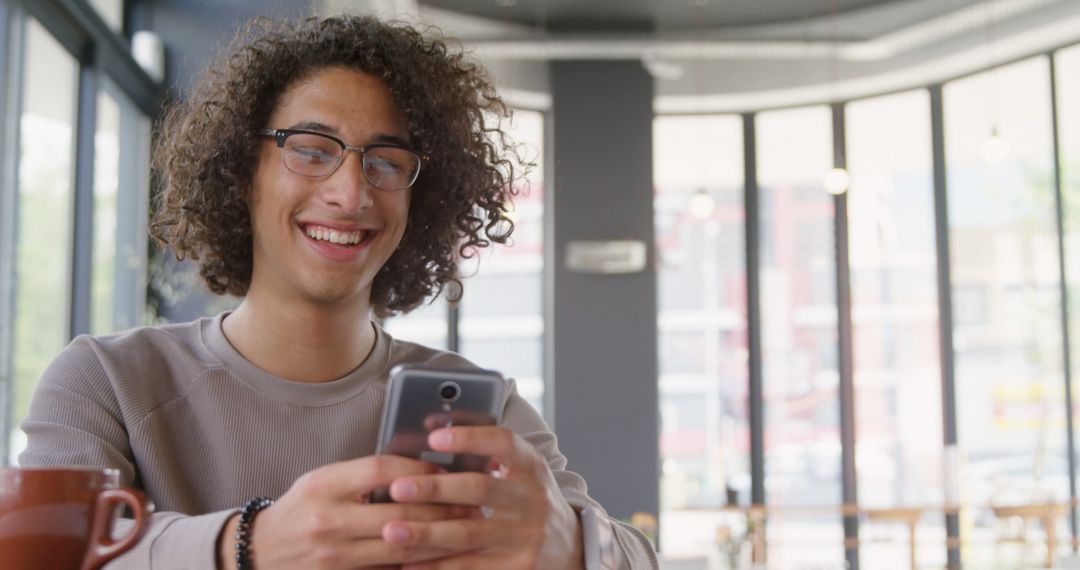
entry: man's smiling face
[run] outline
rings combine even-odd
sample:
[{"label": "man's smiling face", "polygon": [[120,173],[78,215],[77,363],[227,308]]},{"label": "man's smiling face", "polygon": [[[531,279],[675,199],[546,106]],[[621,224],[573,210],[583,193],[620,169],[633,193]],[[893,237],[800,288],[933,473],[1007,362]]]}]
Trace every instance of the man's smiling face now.
[{"label": "man's smiling face", "polygon": [[[347,151],[339,168],[331,175],[320,179],[302,176],[288,170],[282,162],[282,149],[269,137],[260,146],[249,199],[253,237],[253,270],[250,293],[267,294],[284,303],[300,302],[324,304],[368,302],[374,277],[392,255],[406,230],[411,190],[389,190],[373,187],[364,175],[361,154]],[[410,139],[406,122],[384,82],[361,72],[341,67],[327,67],[293,84],[283,93],[266,126],[275,129],[302,129],[329,134],[352,146]]]}]

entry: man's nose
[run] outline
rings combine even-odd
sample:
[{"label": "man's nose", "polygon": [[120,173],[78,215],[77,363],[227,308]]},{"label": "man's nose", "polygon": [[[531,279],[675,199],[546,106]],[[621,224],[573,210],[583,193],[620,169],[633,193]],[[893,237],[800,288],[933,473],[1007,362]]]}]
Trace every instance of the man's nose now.
[{"label": "man's nose", "polygon": [[375,189],[368,180],[364,172],[362,156],[358,153],[347,152],[339,169],[327,180],[327,186],[324,190],[324,196],[328,203],[338,206],[346,213],[357,213],[372,205],[372,194]]}]

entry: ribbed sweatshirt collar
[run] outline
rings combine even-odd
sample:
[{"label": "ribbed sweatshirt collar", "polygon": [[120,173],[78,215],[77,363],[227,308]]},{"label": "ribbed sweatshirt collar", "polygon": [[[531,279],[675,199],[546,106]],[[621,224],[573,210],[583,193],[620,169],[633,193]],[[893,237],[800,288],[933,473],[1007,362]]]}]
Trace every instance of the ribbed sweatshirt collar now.
[{"label": "ribbed sweatshirt collar", "polygon": [[199,319],[198,326],[203,343],[231,374],[254,389],[276,399],[304,406],[322,406],[335,404],[358,395],[374,382],[385,380],[392,338],[379,326],[375,324],[376,340],[371,353],[358,367],[344,377],[327,382],[309,383],[290,380],[270,373],[256,366],[237,351],[224,335],[222,324],[229,311],[216,316]]}]

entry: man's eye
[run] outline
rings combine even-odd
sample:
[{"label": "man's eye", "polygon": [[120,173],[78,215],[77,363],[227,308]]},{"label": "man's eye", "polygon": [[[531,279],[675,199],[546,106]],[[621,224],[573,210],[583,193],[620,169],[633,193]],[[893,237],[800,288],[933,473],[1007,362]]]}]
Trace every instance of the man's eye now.
[{"label": "man's eye", "polygon": [[403,166],[391,160],[384,157],[379,157],[371,157],[369,161],[369,168],[383,172],[391,172],[396,173],[401,171],[405,168]]},{"label": "man's eye", "polygon": [[302,147],[293,147],[292,152],[306,160],[312,162],[321,162],[333,160],[333,155],[323,149]]}]

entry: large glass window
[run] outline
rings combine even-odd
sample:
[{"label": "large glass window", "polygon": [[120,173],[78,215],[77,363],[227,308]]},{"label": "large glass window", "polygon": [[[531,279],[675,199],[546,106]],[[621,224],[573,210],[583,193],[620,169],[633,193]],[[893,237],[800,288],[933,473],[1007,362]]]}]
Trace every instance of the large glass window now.
[{"label": "large glass window", "polygon": [[94,204],[91,298],[91,334],[102,334],[142,324],[146,295],[146,229],[148,206],[147,190],[149,155],[149,121],[111,81],[104,79],[97,101],[97,131],[95,135]]},{"label": "large glass window", "polygon": [[757,144],[761,238],[761,273],[763,372],[765,406],[765,487],[767,504],[779,508],[778,514],[770,516],[768,530],[768,563],[783,567],[813,564],[843,565],[843,536],[839,506],[841,502],[841,450],[839,426],[837,323],[833,197],[822,186],[823,175],[832,167],[831,113],[827,106],[762,113],[757,118]]},{"label": "large glass window", "polygon": [[392,317],[383,323],[386,330],[393,336],[398,339],[419,343],[431,347],[445,350],[448,346],[448,307],[445,299],[446,291],[438,297],[427,301],[409,313]]},{"label": "large glass window", "polygon": [[658,257],[658,314],[661,432],[661,549],[667,557],[699,556],[715,550],[717,532],[739,532],[731,514],[714,510],[727,502],[728,488],[743,502],[748,504],[750,487],[745,272],[742,123],[738,116],[659,117],[654,123],[655,226]]},{"label": "large glass window", "polygon": [[523,161],[535,163],[525,178],[516,182],[518,194],[509,215],[516,226],[510,242],[506,246],[495,245],[482,251],[477,257],[462,264],[465,274],[463,299],[459,307],[460,353],[479,365],[497,370],[516,381],[519,393],[543,414],[543,312],[542,308],[543,266],[543,179],[544,115],[538,111],[514,110],[510,134]]},{"label": "large glass window", "polygon": [[[516,226],[510,242],[505,246],[494,245],[481,251],[479,255],[460,262],[464,291],[458,310],[458,351],[480,366],[497,370],[516,381],[519,393],[539,411],[543,413],[543,332],[542,291],[543,249],[543,171],[544,125],[542,112],[515,110],[509,130],[523,160],[536,164],[519,182],[510,215]],[[407,314],[388,319],[383,325],[395,337],[443,349],[449,347],[448,330],[449,308],[445,300],[446,291],[438,298]]]},{"label": "large glass window", "polygon": [[1065,263],[1067,275],[1070,327],[1071,380],[1072,384],[1074,430],[1078,430],[1076,436],[1080,437],[1080,373],[1080,45],[1056,53],[1056,70],[1061,177],[1064,207],[1065,237]]},{"label": "large glass window", "polygon": [[67,342],[69,333],[69,314],[73,188],[74,138],[78,70],[76,60],[35,20],[28,18],[26,22],[20,126],[18,177],[13,358],[14,372],[12,422],[10,426],[10,462],[25,447],[25,437],[17,427],[22,420],[37,381],[47,365]]},{"label": "large glass window", "polygon": [[[1039,57],[945,84],[944,107],[954,310],[954,340],[958,422],[960,498],[967,504],[1035,503],[1068,498],[1064,419],[1062,347],[1057,243],[1053,191],[1049,78],[1047,58]],[[994,549],[980,547],[993,542],[992,518],[963,517],[961,533],[970,547],[962,553],[970,563],[990,563]]]},{"label": "large glass window", "polygon": [[[846,108],[847,164],[852,179],[848,197],[849,254],[851,282],[856,416],[856,458],[859,504],[868,508],[921,507],[943,504],[943,450],[936,263],[929,94],[923,90],[850,103]],[[887,567],[908,556],[907,531],[901,524],[867,530],[863,535],[876,538],[861,544],[861,562],[871,568]],[[926,514],[919,527],[919,565],[944,565],[946,556],[943,512],[935,510]]]}]

